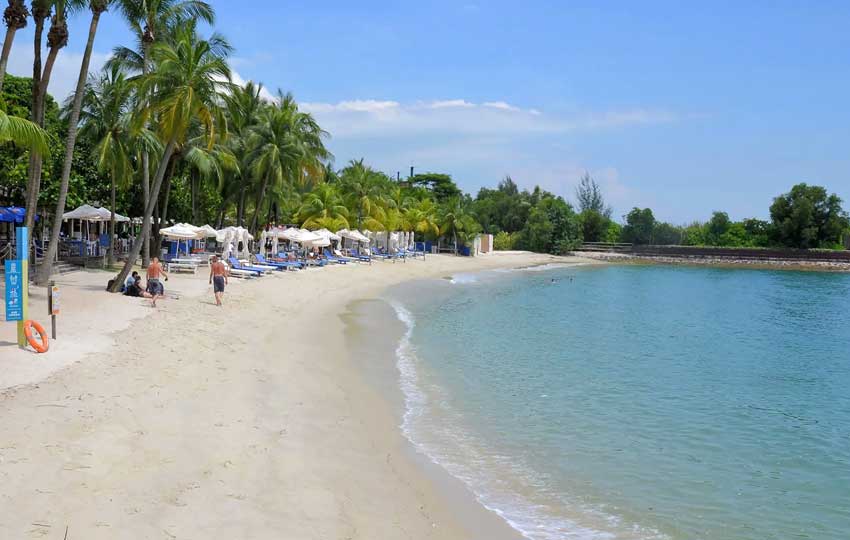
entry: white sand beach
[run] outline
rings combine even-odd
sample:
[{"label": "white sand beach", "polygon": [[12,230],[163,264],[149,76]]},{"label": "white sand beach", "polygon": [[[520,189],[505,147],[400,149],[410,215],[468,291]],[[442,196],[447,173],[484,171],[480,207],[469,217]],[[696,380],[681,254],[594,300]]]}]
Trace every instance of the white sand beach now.
[{"label": "white sand beach", "polygon": [[[379,262],[284,273],[246,282],[231,279],[223,308],[215,307],[206,275],[176,275],[166,284],[170,295],[156,310],[146,301],[102,292],[109,274],[92,270],[59,277],[63,300],[58,339],[43,356],[16,348],[13,323],[0,324],[0,513],[0,538],[64,538],[90,540],[124,538],[354,539],[439,538],[516,538],[516,534],[495,515],[474,504],[471,494],[448,496],[441,481],[417,464],[385,399],[365,382],[346,352],[341,315],[351,301],[375,297],[386,287],[406,280],[495,267],[516,267],[570,259],[523,253],[503,253],[473,259],[439,255],[404,263]],[[44,292],[32,291],[31,317],[46,323]]]}]

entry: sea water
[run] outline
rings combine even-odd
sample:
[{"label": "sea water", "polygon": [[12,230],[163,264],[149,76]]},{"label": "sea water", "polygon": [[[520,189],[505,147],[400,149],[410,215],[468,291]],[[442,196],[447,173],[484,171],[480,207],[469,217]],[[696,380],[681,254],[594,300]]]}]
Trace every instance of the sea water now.
[{"label": "sea water", "polygon": [[526,271],[487,272],[413,284],[392,291],[388,298],[406,329],[397,346],[397,362],[405,403],[402,429],[418,450],[459,478],[489,507],[529,539],[836,540],[850,539],[850,274],[651,266],[555,267]]}]

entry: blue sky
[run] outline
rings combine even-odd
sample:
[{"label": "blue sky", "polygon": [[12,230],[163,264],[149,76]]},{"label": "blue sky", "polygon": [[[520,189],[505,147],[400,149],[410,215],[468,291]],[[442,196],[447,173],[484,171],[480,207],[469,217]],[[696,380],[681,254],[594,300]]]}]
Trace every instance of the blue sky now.
[{"label": "blue sky", "polygon": [[[333,135],[329,142],[338,166],[360,156],[384,172],[430,171],[449,172],[470,193],[510,175],[522,187],[540,186],[571,199],[579,175],[588,170],[602,185],[618,217],[634,206],[651,206],[658,218],[678,223],[707,218],[713,210],[725,210],[734,218],[767,217],[770,200],[800,180],[825,185],[850,203],[850,2],[651,2],[559,1],[301,2],[217,0],[218,28],[237,49],[232,62],[239,77],[263,82],[272,91],[290,91]],[[72,20],[70,43],[50,89],[59,96],[73,88],[87,28],[85,17]],[[118,16],[107,14],[97,40],[95,64],[103,63],[113,45],[130,40]],[[21,75],[31,70],[30,27],[18,36],[9,69]]]}]

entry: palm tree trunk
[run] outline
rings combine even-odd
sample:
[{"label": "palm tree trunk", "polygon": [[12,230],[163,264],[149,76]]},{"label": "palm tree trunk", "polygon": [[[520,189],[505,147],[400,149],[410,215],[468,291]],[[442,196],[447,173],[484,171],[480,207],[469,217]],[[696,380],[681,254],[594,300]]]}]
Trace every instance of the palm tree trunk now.
[{"label": "palm tree trunk", "polygon": [[115,253],[114,246],[115,228],[116,224],[115,219],[116,191],[116,180],[113,172],[111,184],[111,199],[110,212],[109,235],[108,260],[108,267],[111,269],[115,262]]},{"label": "palm tree trunk", "polygon": [[[142,150],[142,177],[143,199],[143,207],[146,208],[150,198],[150,185],[149,156],[147,150]],[[142,229],[141,236],[144,238],[142,264],[142,268],[148,268],[150,261],[150,226]],[[148,73],[148,62],[149,46],[147,42],[143,41],[142,47],[143,55],[143,65],[142,70],[145,77]]]},{"label": "palm tree trunk", "polygon": [[[42,63],[41,56],[44,24],[50,10],[34,10],[35,27],[33,41],[33,50],[34,54],[31,102],[31,118],[33,122],[39,123],[39,109],[40,83],[42,72]],[[31,151],[29,159],[28,178],[26,197],[26,215],[25,220],[27,225],[34,221],[36,209],[33,203],[33,195],[34,175],[37,168],[40,179],[40,159],[35,152]]]},{"label": "palm tree trunk", "polygon": [[243,226],[244,214],[244,208],[246,193],[246,185],[243,181],[240,191],[240,194],[237,211],[237,226]]},{"label": "palm tree trunk", "polygon": [[197,196],[196,187],[196,174],[193,168],[190,173],[190,185],[191,205],[192,225],[197,224],[197,213],[196,200]]},{"label": "palm tree trunk", "polygon": [[[164,176],[172,155],[176,146],[176,139],[170,139],[166,146],[160,163],[154,178],[149,201],[145,208],[143,219],[143,230],[149,230],[154,206],[157,200]],[[126,261],[121,271],[117,274],[109,291],[112,292],[119,292],[123,283],[126,279],[140,254],[144,240],[144,233],[134,240]]]},{"label": "palm tree trunk", "polygon": [[[143,208],[147,207],[150,197],[149,159],[148,151],[143,151],[142,156],[142,177],[143,199]],[[143,252],[142,265],[145,269],[149,265],[150,259],[150,228],[148,224],[148,227],[142,227],[139,237],[143,238]]]},{"label": "palm tree trunk", "polygon": [[[30,154],[27,200],[26,207],[27,208],[25,225],[29,231],[33,228],[37,211],[43,165],[43,156],[31,149]],[[44,124],[44,106],[47,90],[58,53],[61,47],[57,46],[50,48],[43,72],[39,80],[37,92],[33,105],[33,121],[43,128]]]},{"label": "palm tree trunk", "polygon": [[87,42],[76,87],[68,129],[65,153],[58,197],[47,254],[41,268],[38,279],[39,284],[48,284],[52,271],[52,262],[57,253],[59,237],[68,190],[74,149],[76,141],[77,129],[85,86],[95,38],[101,13],[105,10],[105,4],[102,10],[99,4],[97,8],[92,1],[92,15]]},{"label": "palm tree trunk", "polygon": [[176,159],[172,155],[172,159],[169,162],[164,180],[164,186],[165,186],[161,208],[162,209],[157,230],[155,245],[158,251],[162,243],[161,229],[167,226],[167,215],[173,176]]},{"label": "palm tree trunk", "polygon": [[224,218],[227,206],[227,199],[223,198],[218,214],[217,220],[216,229],[221,229],[223,226]]},{"label": "palm tree trunk", "polygon": [[251,231],[254,232],[257,230],[258,220],[263,198],[264,198],[266,190],[268,186],[269,179],[268,176],[265,176],[262,183],[260,190],[257,197],[255,208],[252,220]]}]

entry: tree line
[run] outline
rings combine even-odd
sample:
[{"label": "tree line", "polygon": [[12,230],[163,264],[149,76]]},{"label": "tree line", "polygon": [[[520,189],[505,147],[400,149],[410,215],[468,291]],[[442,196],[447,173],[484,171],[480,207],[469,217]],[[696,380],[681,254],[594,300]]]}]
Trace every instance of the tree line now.
[{"label": "tree line", "polygon": [[716,211],[708,221],[679,225],[657,220],[650,208],[634,208],[619,222],[612,217],[612,209],[606,205],[600,185],[587,174],[581,178],[575,193],[575,206],[554,195],[536,188],[532,191],[520,191],[509,176],[494,189],[482,188],[472,203],[473,212],[486,232],[495,234],[496,249],[522,249],[558,253],[573,249],[584,242],[628,243],[639,244],[733,247],[770,247],[816,249],[844,249],[850,235],[850,221],[839,197],[820,186],[797,184],[787,193],[776,196],[769,208],[770,221],[754,218],[732,221],[726,212]]}]

